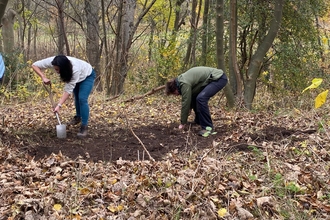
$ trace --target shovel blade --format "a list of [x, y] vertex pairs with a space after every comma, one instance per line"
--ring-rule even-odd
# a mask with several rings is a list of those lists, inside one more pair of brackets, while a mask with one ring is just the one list
[[66, 125], [62, 124], [58, 125], [56, 125], [56, 127], [57, 137], [62, 139], [65, 138], [66, 138]]

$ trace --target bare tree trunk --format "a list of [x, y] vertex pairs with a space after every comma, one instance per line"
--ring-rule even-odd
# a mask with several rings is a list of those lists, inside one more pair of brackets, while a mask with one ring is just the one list
[[[105, 82], [105, 86], [108, 96], [110, 93], [110, 83], [111, 71], [109, 70], [110, 62], [110, 57], [109, 59], [110, 54], [108, 46], [107, 31], [106, 25], [105, 20], [106, 22], [105, 5], [104, 0], [101, 0], [101, 5], [102, 23], [103, 39], [102, 39], [104, 51], [105, 57], [105, 73], [106, 77]], [[101, 54], [102, 52], [102, 48], [100, 52]], [[99, 75], [101, 74], [100, 72]]]
[[175, 10], [175, 15], [174, 28], [174, 32], [177, 32], [182, 24], [183, 23], [183, 19], [186, 17], [184, 16], [179, 15], [181, 14], [181, 5], [186, 1], [184, 0], [178, 0], [176, 1]]
[[[99, 42], [99, 34], [100, 36], [99, 29], [98, 19], [99, 11], [99, 6], [98, 1], [86, 0], [85, 1], [85, 7], [87, 22], [86, 46], [86, 51], [88, 59], [90, 63], [93, 67], [97, 73], [100, 73], [100, 62], [101, 52]], [[100, 82], [100, 76], [98, 75], [95, 82], [95, 85], [97, 85], [97, 89], [101, 89], [102, 88], [99, 82]]]
[[5, 15], [3, 16], [1, 21], [2, 21], [3, 26], [2, 28], [3, 42], [5, 42], [4, 47], [4, 51], [5, 53], [9, 53], [13, 52], [15, 43], [14, 36], [14, 19], [16, 15], [16, 12], [12, 9], [8, 9]]
[[229, 53], [229, 79], [230, 77], [232, 91], [237, 95], [237, 99], [240, 100], [242, 95], [242, 86], [243, 84], [241, 75], [238, 67], [237, 60], [237, 52], [236, 54], [237, 48], [237, 0], [231, 0], [230, 3], [230, 24], [229, 28], [230, 30]]
[[119, 4], [118, 12], [117, 25], [115, 43], [115, 54], [114, 67], [112, 75], [110, 91], [111, 96], [112, 95], [116, 95], [120, 94], [121, 90], [119, 89], [123, 86], [120, 85], [122, 76], [120, 74], [120, 70], [119, 66], [121, 59], [121, 52], [120, 50], [122, 42], [122, 34], [121, 32], [123, 19], [124, 9], [124, 3], [122, 0]]
[[[29, 60], [30, 59], [30, 55], [32, 34], [32, 25], [30, 21], [31, 16], [26, 18], [23, 13], [19, 13], [24, 15], [22, 17], [24, 21], [21, 36], [21, 48], [24, 50], [25, 54], [25, 60]], [[22, 6], [22, 12], [26, 11], [25, 10], [24, 8], [27, 8], [28, 11], [31, 11], [31, 0], [27, 1], [26, 0], [26, 4], [23, 4], [26, 6]], [[27, 46], [25, 50], [25, 30], [27, 30], [27, 37], [26, 42], [27, 40]]]
[[247, 77], [244, 90], [244, 99], [245, 105], [248, 109], [252, 109], [252, 105], [255, 94], [257, 77], [258, 77], [263, 61], [263, 59], [271, 46], [279, 30], [282, 17], [283, 8], [284, 0], [276, 0], [274, 10], [274, 16], [270, 24], [270, 27], [268, 32], [253, 56], [252, 55], [251, 61], [248, 68]]
[[[216, 0], [216, 15], [217, 13], [216, 22], [216, 38], [217, 46], [216, 44], [217, 59], [218, 67], [224, 71], [225, 72], [224, 51], [224, 44], [223, 40], [224, 30], [224, 0]], [[228, 105], [231, 108], [235, 106], [235, 103], [234, 96], [231, 89], [230, 90], [230, 86], [226, 85], [224, 89], [224, 92], [226, 96]]]
[[115, 95], [119, 94], [123, 91], [123, 87], [124, 83], [128, 70], [129, 65], [128, 63], [129, 55], [129, 51], [131, 47], [133, 41], [133, 37], [142, 19], [147, 13], [157, 0], [152, 0], [149, 5], [145, 5], [141, 13], [137, 18], [135, 25], [134, 23], [136, 4], [136, 0], [129, 0], [127, 1], [121, 1], [118, 11], [118, 19], [116, 33], [115, 46], [115, 50], [116, 54], [114, 64], [115, 62], [115, 68], [112, 75], [111, 86], [110, 91], [111, 95]]
[[34, 35], [33, 42], [33, 53], [35, 59], [37, 56], [37, 37], [36, 37], [38, 33], [38, 26], [36, 25], [34, 26], [33, 27], [33, 31]]
[[[69, 56], [70, 54], [70, 49], [67, 38], [65, 29], [64, 20], [64, 14], [63, 16], [64, 8], [64, 4], [65, 0], [56, 0], [57, 7], [58, 11], [58, 53], [61, 54], [65, 54]], [[65, 51], [64, 46], [66, 49], [66, 53], [63, 51]]]
[[151, 22], [150, 29], [150, 33], [148, 45], [148, 61], [151, 62], [152, 60], [152, 50], [154, 42], [154, 34], [156, 26], [156, 22], [152, 19], [150, 19], [150, 24]]
[[5, 13], [6, 5], [7, 7], [8, 0], [0, 0], [0, 22], [2, 18]]
[[188, 41], [188, 45], [185, 59], [184, 64], [184, 66], [187, 66], [192, 63], [195, 63], [195, 55], [194, 57], [196, 44], [197, 26], [197, 16], [196, 12], [197, 4], [197, 0], [192, 0], [191, 19], [190, 25], [191, 23], [190, 30], [190, 36]]
[[209, 27], [208, 23], [209, 5], [209, 0], [205, 0], [204, 5], [203, 23], [202, 43], [202, 49], [201, 60], [201, 64], [205, 66], [206, 64], [207, 66], [207, 55], [208, 31]]

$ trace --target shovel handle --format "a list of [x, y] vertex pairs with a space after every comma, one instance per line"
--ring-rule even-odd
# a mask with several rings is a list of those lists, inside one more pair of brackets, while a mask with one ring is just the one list
[[46, 91], [48, 92], [51, 103], [53, 108], [55, 107], [55, 103], [53, 97], [52, 91], [51, 88], [51, 84], [49, 84], [49, 89], [46, 84], [43, 83], [43, 85]]
[[58, 113], [56, 112], [55, 112], [57, 119], [59, 123], [60, 126], [61, 124]]

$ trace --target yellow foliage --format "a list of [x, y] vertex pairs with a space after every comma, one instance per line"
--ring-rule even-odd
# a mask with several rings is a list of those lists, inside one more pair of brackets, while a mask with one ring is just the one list
[[324, 36], [323, 35], [322, 41], [323, 45], [328, 45], [328, 38]]
[[56, 211], [60, 211], [62, 209], [62, 205], [60, 204], [56, 204], [53, 206]]
[[315, 78], [312, 80], [312, 84], [303, 90], [302, 92], [303, 94], [306, 90], [311, 89], [317, 88], [322, 82], [324, 80], [320, 78]]
[[328, 91], [327, 89], [326, 91], [324, 91], [318, 95], [315, 99], [315, 108], [318, 108], [322, 106], [325, 102], [327, 97]]
[[227, 210], [224, 208], [222, 208], [218, 210], [218, 215], [219, 217], [223, 217], [227, 214]]
[[124, 206], [123, 205], [113, 206], [115, 205], [111, 205], [106, 208], [113, 213], [116, 213], [123, 210]]

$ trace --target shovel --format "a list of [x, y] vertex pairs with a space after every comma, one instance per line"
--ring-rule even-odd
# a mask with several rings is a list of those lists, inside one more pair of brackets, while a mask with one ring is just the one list
[[60, 124], [56, 125], [56, 130], [58, 139], [59, 138], [66, 138], [66, 125], [62, 124], [61, 124], [58, 113], [56, 111], [55, 115], [56, 114], [57, 119], [59, 123]]
[[[65, 138], [66, 138], [66, 125], [62, 124], [61, 123], [60, 118], [59, 120], [59, 116], [57, 112], [55, 112], [57, 119], [59, 124], [57, 125], [56, 126], [57, 137], [62, 139]], [[49, 97], [53, 108], [55, 106], [52, 93], [51, 90], [51, 84], [49, 90], [45, 84], [43, 84], [45, 89], [46, 89], [47, 93], [48, 91]]]

